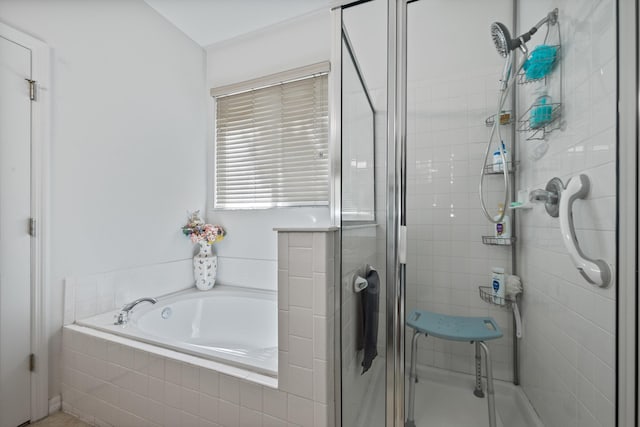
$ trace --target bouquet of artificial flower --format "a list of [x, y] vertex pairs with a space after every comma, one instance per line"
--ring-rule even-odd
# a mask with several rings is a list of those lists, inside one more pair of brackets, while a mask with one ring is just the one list
[[182, 228], [183, 233], [190, 238], [193, 243], [204, 242], [211, 244], [218, 242], [224, 239], [226, 232], [220, 225], [205, 224], [199, 215], [199, 211], [195, 211], [190, 216], [186, 225], [185, 224]]

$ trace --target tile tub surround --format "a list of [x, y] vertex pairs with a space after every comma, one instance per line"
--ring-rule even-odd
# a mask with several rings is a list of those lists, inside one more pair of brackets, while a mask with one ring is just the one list
[[125, 304], [141, 297], [164, 295], [193, 287], [193, 271], [192, 258], [182, 260], [155, 264], [128, 269], [115, 270], [110, 272], [78, 276], [66, 276], [64, 287], [64, 325], [72, 324], [78, 319], [82, 319], [120, 308]]
[[334, 383], [333, 377], [334, 367], [335, 284], [336, 276], [335, 248], [338, 233], [333, 228], [323, 233], [310, 229], [304, 229], [304, 231], [278, 231], [278, 264], [279, 356], [279, 389], [288, 393], [295, 398], [296, 406], [307, 419], [303, 425], [326, 426], [334, 425], [335, 416]]
[[63, 409], [94, 425], [103, 426], [248, 426], [289, 426], [329, 427], [334, 425], [333, 379], [334, 259], [335, 231], [278, 232], [279, 334], [279, 377], [277, 382], [230, 367], [223, 368], [224, 374], [209, 367], [212, 362], [183, 355], [177, 360], [171, 356], [173, 352], [141, 343], [126, 344], [127, 339], [97, 332], [92, 336], [83, 332], [81, 327], [70, 325], [63, 329]]

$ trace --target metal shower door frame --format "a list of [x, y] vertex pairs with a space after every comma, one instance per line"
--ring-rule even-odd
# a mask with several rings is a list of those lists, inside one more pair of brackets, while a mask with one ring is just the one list
[[[640, 197], [638, 165], [638, 141], [640, 117], [639, 29], [640, 9], [635, 2], [618, 0], [617, 18], [618, 32], [618, 242], [617, 344], [617, 426], [636, 425], [640, 403], [637, 391], [638, 385], [638, 264], [638, 201]], [[386, 320], [387, 324], [386, 359], [386, 426], [404, 426], [404, 378], [405, 370], [403, 353], [404, 345], [405, 314], [404, 297], [405, 293], [404, 268], [399, 259], [398, 240], [404, 221], [404, 198], [406, 170], [405, 146], [406, 138], [406, 79], [400, 78], [406, 73], [407, 45], [406, 35], [407, 5], [412, 0], [387, 0], [388, 15], [387, 146], [387, 237], [386, 247], [387, 283]], [[333, 0], [332, 7], [336, 8], [359, 1]], [[620, 90], [630, 87], [634, 90]]]
[[406, 265], [401, 263], [400, 256], [399, 239], [406, 224], [406, 113], [407, 109], [406, 94], [407, 52], [407, 8], [408, 0], [388, 0], [388, 14], [387, 109], [388, 113], [387, 140], [387, 207], [386, 278], [387, 287], [386, 316], [387, 335], [386, 340], [386, 426], [403, 427], [405, 418], [404, 391], [405, 362], [404, 358], [405, 336], [405, 315]]
[[640, 200], [638, 164], [638, 147], [640, 115], [640, 69], [639, 62], [640, 52], [639, 37], [640, 9], [636, 1], [617, 0], [617, 103], [618, 107], [617, 116], [617, 210], [617, 257], [616, 274], [617, 278], [616, 317], [616, 425], [623, 426], [638, 425], [638, 409], [640, 405], [638, 390], [638, 268], [640, 262], [638, 251], [638, 200]]

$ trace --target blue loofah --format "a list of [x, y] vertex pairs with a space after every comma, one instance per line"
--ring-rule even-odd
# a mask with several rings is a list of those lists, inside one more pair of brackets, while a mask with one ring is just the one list
[[531, 129], [536, 129], [542, 127], [551, 121], [553, 117], [553, 107], [550, 103], [550, 98], [547, 96], [541, 96], [536, 102], [532, 108], [530, 114], [530, 121], [529, 121]]
[[536, 80], [545, 77], [553, 68], [556, 62], [558, 47], [549, 45], [539, 45], [533, 50], [523, 66], [527, 80]]

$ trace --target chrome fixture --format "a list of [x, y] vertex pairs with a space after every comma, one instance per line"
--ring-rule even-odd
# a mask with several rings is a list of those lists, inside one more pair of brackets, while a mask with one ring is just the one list
[[559, 202], [561, 193], [564, 188], [562, 181], [558, 178], [552, 178], [547, 184], [544, 189], [537, 189], [530, 192], [529, 199], [532, 202], [544, 202], [547, 213], [551, 216], [555, 218], [559, 216]]
[[158, 301], [157, 299], [149, 297], [143, 297], [136, 300], [123, 306], [119, 313], [116, 317], [115, 325], [126, 325], [128, 322], [130, 313], [134, 307], [143, 302], [149, 302], [155, 305]]
[[560, 230], [563, 242], [575, 266], [584, 279], [591, 284], [606, 288], [611, 282], [611, 269], [605, 261], [600, 259], [594, 259], [587, 257], [581, 249], [577, 240], [573, 218], [573, 204], [575, 200], [587, 198], [590, 187], [590, 182], [587, 175], [581, 174], [570, 179], [565, 187], [559, 178], [553, 178], [547, 184], [544, 190], [540, 189], [532, 191], [529, 196], [531, 201], [541, 201], [545, 203], [545, 208], [548, 214], [553, 217], [560, 217]]
[[545, 24], [555, 25], [557, 23], [558, 13], [558, 9], [557, 8], [548, 13], [548, 14], [527, 32], [514, 39], [511, 39], [510, 33], [505, 25], [499, 22], [495, 22], [491, 24], [491, 35], [497, 51], [502, 57], [507, 58], [510, 52], [519, 47], [525, 54], [526, 44], [537, 31]]

